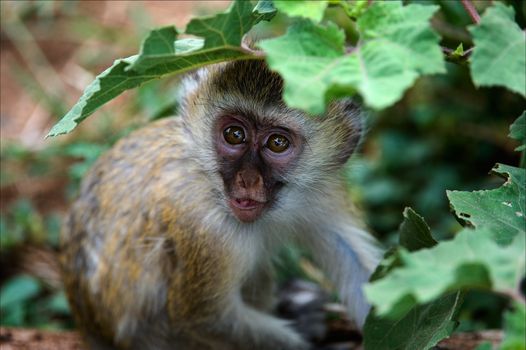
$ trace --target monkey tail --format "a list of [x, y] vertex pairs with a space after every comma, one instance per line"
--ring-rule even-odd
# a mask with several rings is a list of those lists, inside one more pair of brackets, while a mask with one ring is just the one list
[[54, 289], [62, 288], [62, 283], [58, 253], [49, 248], [38, 246], [28, 246], [21, 249], [20, 253], [18, 270], [23, 273], [25, 273], [38, 279]]

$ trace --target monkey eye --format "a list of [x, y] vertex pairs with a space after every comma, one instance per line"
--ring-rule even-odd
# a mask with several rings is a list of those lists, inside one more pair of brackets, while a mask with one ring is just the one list
[[271, 151], [277, 153], [281, 153], [288, 149], [290, 144], [289, 140], [284, 136], [282, 135], [276, 134], [272, 134], [268, 139], [266, 145]]
[[223, 132], [223, 136], [226, 142], [230, 144], [235, 145], [243, 143], [246, 139], [244, 129], [238, 126], [228, 126]]

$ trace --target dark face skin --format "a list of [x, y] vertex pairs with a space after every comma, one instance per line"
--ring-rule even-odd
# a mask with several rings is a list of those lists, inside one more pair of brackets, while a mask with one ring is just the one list
[[289, 129], [277, 126], [267, 125], [259, 125], [252, 120], [242, 115], [226, 115], [219, 118], [216, 125], [214, 137], [220, 166], [220, 173], [223, 179], [227, 193], [228, 204], [236, 218], [240, 221], [247, 223], [252, 222], [259, 218], [265, 210], [272, 205], [277, 192], [284, 185], [283, 175], [295, 162], [301, 152], [303, 142], [301, 137]]

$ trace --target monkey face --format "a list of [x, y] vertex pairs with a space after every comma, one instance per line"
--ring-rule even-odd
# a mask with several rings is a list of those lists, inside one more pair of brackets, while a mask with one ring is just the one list
[[284, 176], [296, 162], [303, 149], [303, 142], [302, 137], [292, 130], [269, 122], [258, 121], [245, 115], [239, 114], [221, 116], [217, 121], [214, 134], [216, 150], [219, 162], [219, 170], [226, 190], [228, 205], [236, 218], [242, 222], [252, 222], [258, 219], [265, 211], [273, 205], [277, 193], [285, 184]]
[[190, 146], [189, 151], [213, 186], [213, 200], [217, 201], [223, 213], [232, 214], [238, 221], [248, 223], [258, 220], [285, 223], [300, 219], [305, 212], [304, 207], [317, 208], [316, 202], [337, 182], [344, 164], [354, 151], [360, 139], [361, 127], [360, 108], [351, 100], [332, 100], [323, 116], [310, 116], [299, 110], [287, 106], [282, 98], [283, 81], [279, 75], [269, 70], [264, 61], [256, 60], [247, 60], [209, 66], [188, 75], [183, 81], [180, 104], [184, 127]]

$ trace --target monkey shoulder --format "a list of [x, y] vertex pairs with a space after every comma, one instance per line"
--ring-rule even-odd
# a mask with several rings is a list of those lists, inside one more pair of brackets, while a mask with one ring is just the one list
[[[179, 210], [175, 205], [177, 197], [170, 199], [167, 186], [175, 186], [183, 176], [178, 169], [184, 169], [185, 158], [182, 142], [180, 117], [161, 119], [135, 131], [121, 140], [111, 149], [99, 158], [82, 182], [79, 197], [73, 204], [63, 226], [62, 235], [62, 244], [65, 254], [77, 255], [87, 260], [92, 260], [92, 264], [84, 263], [73, 264], [80, 270], [91, 271], [96, 266], [103, 266], [103, 260], [124, 258], [130, 250], [144, 251], [136, 247], [149, 247], [156, 244], [164, 244], [154, 237], [164, 237], [168, 229], [167, 216], [173, 221], [179, 216]], [[165, 175], [167, 167], [171, 169], [169, 176]], [[156, 251], [149, 250], [150, 256]]]
[[[152, 317], [160, 312], [164, 307], [171, 276], [175, 268], [176, 257], [173, 235], [181, 227], [178, 218], [184, 214], [175, 206], [176, 200], [171, 200], [166, 187], [170, 181], [177, 183], [177, 177], [181, 176], [177, 169], [183, 168], [185, 156], [182, 149], [181, 122], [179, 118], [166, 118], [132, 132], [99, 158], [83, 180], [79, 197], [72, 206], [62, 228], [60, 258], [66, 287], [70, 294], [83, 296], [71, 301], [82, 324], [91, 323], [93, 318], [113, 332], [133, 333], [140, 323], [137, 319]], [[172, 169], [171, 177], [163, 174], [168, 167]]]

